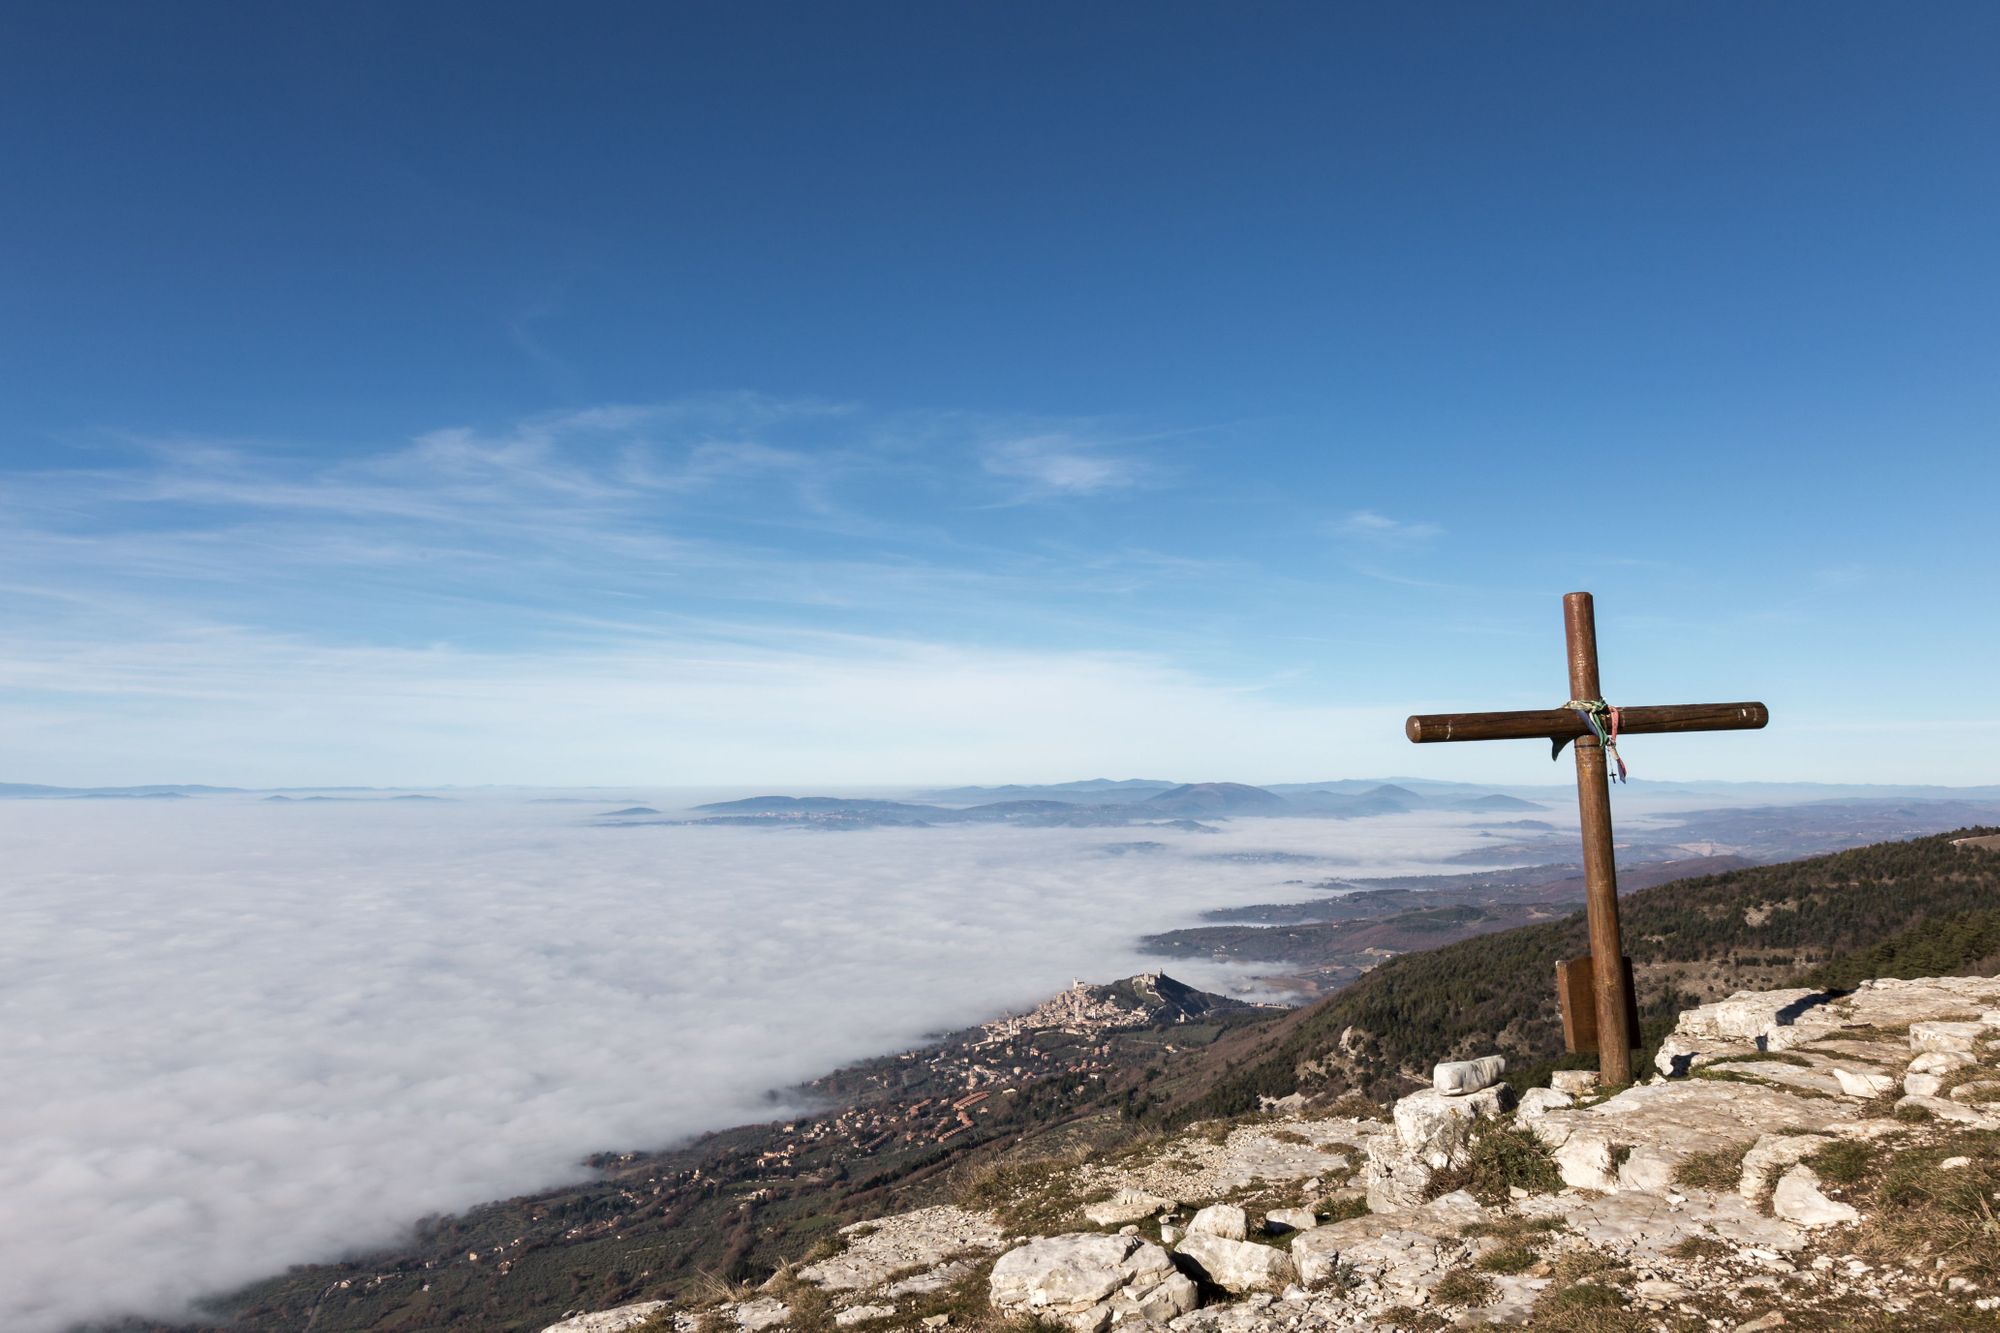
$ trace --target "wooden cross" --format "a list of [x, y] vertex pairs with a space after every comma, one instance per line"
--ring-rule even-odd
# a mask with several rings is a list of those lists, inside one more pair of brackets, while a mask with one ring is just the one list
[[1622, 955], [1606, 751], [1598, 732], [1614, 745], [1618, 735], [1754, 729], [1766, 726], [1769, 712], [1761, 702], [1606, 708], [1602, 703], [1592, 597], [1587, 591], [1564, 596], [1571, 703], [1596, 707], [1564, 707], [1548, 710], [1411, 716], [1405, 732], [1416, 743], [1535, 738], [1551, 740], [1558, 755], [1565, 742], [1574, 742], [1591, 952], [1588, 958], [1558, 963], [1558, 991], [1563, 1007], [1565, 1038], [1571, 1051], [1598, 1049], [1602, 1083], [1619, 1086], [1631, 1082], [1630, 1048], [1638, 1043], [1628, 960]]

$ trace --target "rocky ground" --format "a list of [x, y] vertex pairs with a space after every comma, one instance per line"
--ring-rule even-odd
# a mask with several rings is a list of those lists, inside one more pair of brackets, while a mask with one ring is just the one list
[[1515, 1095], [1497, 1058], [1438, 1066], [1430, 1088], [1399, 1100], [1384, 1119], [1368, 1107], [1277, 1106], [1237, 1124], [1208, 1124], [1133, 1145], [1112, 1158], [1009, 1163], [962, 1183], [959, 1202], [856, 1224], [754, 1292], [719, 1290], [700, 1308], [649, 1302], [564, 1319], [547, 1333], [902, 1330], [1036, 1325], [1085, 1333], [1276, 1333], [1510, 1325], [1549, 1330], [2000, 1329], [2000, 978], [1870, 981], [1847, 995], [1796, 990], [1748, 993], [1683, 1013], [1650, 1082], [1604, 1093], [1580, 1073]]

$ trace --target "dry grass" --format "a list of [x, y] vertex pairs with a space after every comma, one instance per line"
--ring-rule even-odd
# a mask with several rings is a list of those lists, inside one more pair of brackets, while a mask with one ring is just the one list
[[1475, 1266], [1483, 1271], [1510, 1275], [1524, 1273], [1540, 1261], [1540, 1255], [1536, 1250], [1526, 1245], [1517, 1243], [1504, 1245], [1483, 1254], [1476, 1259]]
[[1675, 1165], [1674, 1182], [1683, 1188], [1696, 1188], [1721, 1193], [1735, 1191], [1741, 1178], [1743, 1159], [1754, 1143], [1753, 1141], [1687, 1156]]
[[1342, 1117], [1352, 1119], [1382, 1121], [1390, 1119], [1388, 1108], [1352, 1091], [1343, 1094], [1324, 1109], [1324, 1115], [1330, 1118]]
[[1507, 1203], [1512, 1187], [1532, 1193], [1554, 1193], [1564, 1186], [1547, 1147], [1531, 1131], [1489, 1120], [1476, 1130], [1469, 1149], [1467, 1166], [1435, 1172], [1425, 1190], [1427, 1199], [1464, 1189], [1489, 1206]]
[[[1987, 1288], [2000, 1279], [2000, 1214], [1996, 1214], [1995, 1194], [2000, 1192], [2000, 1131], [1967, 1131], [1947, 1134], [1931, 1145], [1905, 1148], [1890, 1155], [1873, 1171], [1864, 1163], [1842, 1195], [1865, 1212], [1859, 1248], [1863, 1253], [1970, 1279]], [[1943, 1159], [1968, 1156], [1971, 1164], [1950, 1171], [1939, 1168]]]
[[1591, 1282], [1564, 1284], [1552, 1285], [1535, 1303], [1529, 1327], [1544, 1333], [1635, 1333], [1653, 1328], [1652, 1321], [1627, 1310], [1625, 1297], [1613, 1287]]
[[1552, 1277], [1557, 1285], [1571, 1284], [1619, 1269], [1620, 1265], [1615, 1261], [1595, 1250], [1586, 1248], [1569, 1251], [1556, 1260], [1552, 1272]]
[[1461, 1228], [1460, 1235], [1468, 1239], [1493, 1238], [1503, 1243], [1475, 1259], [1475, 1266], [1485, 1272], [1508, 1274], [1522, 1273], [1535, 1266], [1542, 1257], [1537, 1247], [1565, 1228], [1565, 1223], [1557, 1217], [1506, 1217], [1500, 1219], [1469, 1224]]
[[1314, 1212], [1322, 1224], [1329, 1224], [1369, 1215], [1369, 1210], [1366, 1197], [1357, 1195], [1323, 1199], [1316, 1207]]
[[1871, 1172], [1876, 1154], [1874, 1145], [1856, 1139], [1833, 1142], [1803, 1160], [1819, 1175], [1823, 1183], [1844, 1187], [1860, 1184]]
[[1449, 1305], [1470, 1306], [1486, 1304], [1494, 1297], [1494, 1286], [1489, 1278], [1461, 1269], [1449, 1273], [1433, 1287], [1430, 1294], [1433, 1300]]
[[1079, 1154], [1055, 1157], [991, 1162], [967, 1174], [953, 1190], [957, 1201], [965, 1208], [995, 1212], [1013, 1234], [1034, 1234], [1067, 1225], [1083, 1201], [1070, 1189], [1069, 1174], [1084, 1160]]
[[1737, 1253], [1733, 1247], [1718, 1239], [1706, 1236], [1688, 1236], [1666, 1251], [1670, 1256], [1687, 1261], [1714, 1261]]

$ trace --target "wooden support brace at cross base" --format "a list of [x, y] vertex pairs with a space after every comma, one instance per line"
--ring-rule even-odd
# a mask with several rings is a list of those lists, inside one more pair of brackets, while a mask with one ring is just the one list
[[[1565, 1048], [1570, 1054], [1599, 1052], [1597, 1012], [1592, 954], [1585, 954], [1574, 959], [1558, 961], [1555, 966]], [[1637, 1048], [1642, 1044], [1631, 961], [1628, 957], [1621, 960], [1627, 1022], [1627, 1048]]]
[[[1631, 1082], [1630, 1050], [1639, 1044], [1635, 997], [1620, 935], [1606, 747], [1581, 708], [1412, 716], [1406, 723], [1407, 738], [1417, 743], [1534, 738], [1573, 744], [1577, 780], [1590, 954], [1558, 965], [1558, 991], [1569, 1050], [1584, 1051], [1585, 1032], [1600, 1054], [1600, 1079], [1609, 1086]], [[1612, 731], [1617, 735], [1763, 728], [1769, 719], [1763, 703], [1739, 703], [1617, 708]], [[1602, 707], [1592, 596], [1576, 591], [1563, 597], [1571, 702]], [[1598, 1041], [1598, 1034], [1624, 1033], [1625, 1041]]]

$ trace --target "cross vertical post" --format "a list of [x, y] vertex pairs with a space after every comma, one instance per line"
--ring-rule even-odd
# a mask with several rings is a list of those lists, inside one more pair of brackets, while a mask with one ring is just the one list
[[[1566, 1041], [1571, 1052], [1598, 1051], [1602, 1082], [1617, 1086], [1631, 1081], [1631, 1047], [1637, 1043], [1633, 993], [1621, 943], [1608, 769], [1619, 735], [1760, 729], [1770, 720], [1767, 708], [1759, 702], [1611, 707], [1601, 694], [1592, 594], [1576, 591], [1563, 597], [1571, 698], [1561, 707], [1545, 710], [1410, 716], [1405, 733], [1415, 743], [1541, 738], [1551, 741], [1557, 758], [1563, 745], [1574, 741], [1590, 952], [1588, 971], [1579, 959], [1556, 965]], [[1592, 993], [1587, 1005], [1581, 997], [1586, 982]]]
[[[1623, 1035], [1629, 1031], [1634, 1017], [1627, 1006], [1606, 753], [1594, 735], [1577, 738], [1573, 745], [1577, 782], [1601, 1082], [1618, 1086], [1631, 1082], [1630, 1052]], [[1563, 598], [1572, 700], [1601, 699], [1593, 599], [1589, 592], [1571, 592]]]

